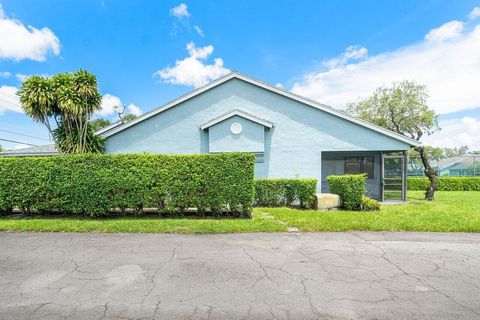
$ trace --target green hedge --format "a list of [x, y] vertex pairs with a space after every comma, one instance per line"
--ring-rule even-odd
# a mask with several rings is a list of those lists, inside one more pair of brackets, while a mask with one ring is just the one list
[[358, 175], [336, 175], [328, 176], [327, 180], [329, 187], [330, 192], [334, 194], [338, 194], [340, 196], [342, 207], [348, 210], [361, 210], [362, 206], [362, 198], [366, 190], [366, 178], [364, 174], [360, 174]]
[[297, 178], [293, 179], [255, 179], [255, 193], [254, 204], [257, 206], [275, 207], [280, 206], [291, 206], [298, 205], [303, 208], [312, 208], [315, 202], [317, 186], [317, 179], [304, 179]]
[[[480, 191], [480, 177], [439, 177], [438, 191]], [[426, 190], [430, 184], [428, 178], [422, 177], [407, 177], [407, 190]]]
[[33, 158], [0, 158], [0, 212], [9, 212], [14, 208], [19, 208], [25, 213], [60, 212], [93, 216], [104, 215], [114, 210], [133, 209], [135, 213], [140, 213], [145, 208], [156, 208], [160, 212], [182, 212], [189, 208], [197, 208], [201, 214], [209, 210], [215, 213], [225, 212], [250, 217], [253, 202], [254, 182], [254, 156], [246, 153], [223, 153], [213, 155], [80, 155]]

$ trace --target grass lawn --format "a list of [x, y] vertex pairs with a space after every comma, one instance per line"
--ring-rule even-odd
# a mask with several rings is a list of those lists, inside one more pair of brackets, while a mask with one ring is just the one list
[[302, 232], [325, 231], [347, 231], [356, 230], [395, 231], [480, 232], [480, 192], [455, 192], [436, 192], [437, 200], [430, 203], [420, 200], [424, 197], [422, 192], [409, 192], [409, 203], [401, 205], [383, 205], [381, 211], [373, 212], [331, 211], [327, 212], [310, 210], [305, 211], [287, 208], [255, 208], [252, 220], [238, 219], [203, 219], [189, 218], [123, 217], [107, 219], [97, 219], [73, 217], [33, 217], [29, 218], [7, 217], [0, 217], [0, 231], [31, 231], [54, 232], [126, 232], [149, 233], [226, 233], [249, 232], [282, 232], [287, 231], [287, 227], [298, 227]]

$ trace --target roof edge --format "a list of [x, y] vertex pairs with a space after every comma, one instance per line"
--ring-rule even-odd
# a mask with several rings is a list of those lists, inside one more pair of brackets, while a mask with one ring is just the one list
[[200, 127], [201, 130], [204, 130], [210, 127], [230, 118], [234, 116], [239, 116], [246, 119], [264, 126], [270, 129], [274, 126], [274, 123], [265, 119], [260, 118], [254, 115], [238, 109], [233, 110], [225, 113], [213, 118], [202, 125]]
[[179, 98], [172, 100], [161, 106], [144, 114], [133, 120], [110, 129], [107, 131], [99, 134], [106, 138], [126, 129], [140, 122], [156, 115], [198, 95], [208, 90], [234, 78], [242, 80], [246, 82], [257, 86], [310, 106], [372, 130], [408, 144], [413, 147], [422, 146], [421, 142], [379, 126], [370, 122], [352, 116], [329, 106], [299, 95], [281, 88], [276, 87], [270, 84], [235, 71], [233, 71], [207, 84], [181, 96]]

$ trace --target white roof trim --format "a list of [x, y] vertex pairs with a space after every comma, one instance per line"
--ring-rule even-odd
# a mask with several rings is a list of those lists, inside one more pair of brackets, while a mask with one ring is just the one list
[[242, 80], [246, 82], [260, 87], [297, 101], [323, 111], [341, 118], [367, 128], [408, 144], [411, 146], [419, 146], [422, 144], [418, 141], [397, 133], [363, 120], [354, 117], [331, 107], [293, 93], [239, 73], [237, 72], [232, 72], [213, 81], [202, 87], [196, 89], [176, 99], [133, 120], [111, 129], [101, 134], [104, 137], [108, 137], [128, 128], [140, 122], [156, 115], [217, 86], [222, 84], [234, 78]]
[[105, 127], [100, 129], [95, 132], [95, 135], [101, 135], [106, 132], [116, 127], [121, 125], [122, 123], [121, 121], [117, 121]]
[[236, 109], [229, 112], [223, 114], [210, 120], [204, 124], [200, 126], [200, 129], [204, 130], [216, 124], [234, 116], [239, 116], [246, 119], [264, 126], [268, 128], [272, 128], [274, 124], [268, 120], [262, 119], [244, 111]]

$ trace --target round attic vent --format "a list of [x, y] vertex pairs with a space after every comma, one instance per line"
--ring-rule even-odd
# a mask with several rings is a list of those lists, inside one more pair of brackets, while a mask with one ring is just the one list
[[243, 128], [242, 129], [242, 125], [239, 123], [233, 123], [230, 128], [231, 132], [236, 135], [241, 133]]

